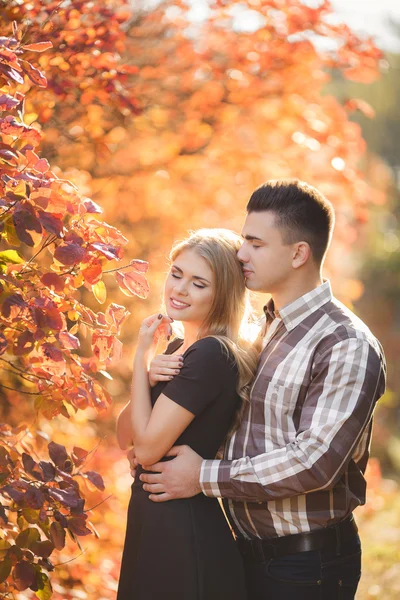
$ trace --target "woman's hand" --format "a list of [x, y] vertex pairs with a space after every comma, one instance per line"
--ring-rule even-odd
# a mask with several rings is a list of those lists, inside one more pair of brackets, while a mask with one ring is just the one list
[[167, 316], [160, 313], [161, 314], [156, 314], [144, 319], [140, 328], [138, 338], [137, 351], [146, 354], [154, 355], [158, 342], [161, 336], [168, 338], [172, 334], [171, 325], [172, 319]]
[[183, 357], [180, 355], [169, 355], [161, 354], [154, 357], [150, 364], [149, 373], [149, 382], [151, 387], [155, 386], [157, 382], [164, 381], [168, 381], [172, 380], [174, 376], [178, 374], [183, 365]]

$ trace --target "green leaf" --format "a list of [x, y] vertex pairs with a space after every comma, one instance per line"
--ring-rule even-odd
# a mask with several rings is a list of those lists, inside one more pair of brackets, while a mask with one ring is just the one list
[[8, 541], [1, 539], [0, 540], [0, 558], [2, 558], [6, 556], [8, 550], [11, 546], [11, 545]]
[[28, 528], [21, 532], [17, 537], [15, 541], [16, 545], [22, 548], [26, 548], [30, 549], [32, 545], [36, 542], [40, 541], [40, 533], [38, 529], [31, 527], [33, 528]]
[[21, 264], [25, 262], [24, 259], [20, 256], [16, 250], [9, 249], [4, 251], [0, 252], [0, 262], [17, 264]]
[[12, 566], [12, 562], [10, 558], [5, 558], [4, 560], [0, 561], [0, 583], [2, 583], [6, 580], [9, 575], [11, 571]]
[[42, 572], [37, 574], [37, 582], [39, 589], [35, 593], [39, 600], [48, 600], [51, 598], [53, 590], [48, 576]]

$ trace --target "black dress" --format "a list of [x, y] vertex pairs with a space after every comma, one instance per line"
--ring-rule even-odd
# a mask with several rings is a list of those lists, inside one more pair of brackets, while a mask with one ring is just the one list
[[[138, 477], [143, 470], [139, 467], [136, 478], [132, 486], [132, 493], [128, 511], [127, 526], [118, 591], [117, 600], [247, 600], [241, 558], [217, 499], [200, 494], [192, 498], [156, 503], [149, 500]], [[215, 338], [203, 338], [192, 345], [184, 354], [184, 364], [180, 373], [170, 382], [159, 382], [151, 392], [153, 406], [161, 392], [196, 415], [194, 419], [175, 444], [187, 444], [204, 458], [213, 459], [230, 428], [239, 400], [236, 391], [237, 367]], [[165, 352], [172, 353], [182, 344], [182, 340], [173, 340]]]

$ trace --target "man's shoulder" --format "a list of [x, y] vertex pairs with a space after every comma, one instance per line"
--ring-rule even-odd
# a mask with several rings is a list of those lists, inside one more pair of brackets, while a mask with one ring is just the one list
[[359, 317], [341, 302], [334, 298], [321, 308], [325, 319], [324, 330], [324, 334], [318, 345], [317, 353], [321, 354], [329, 350], [338, 343], [352, 340], [352, 343], [357, 343], [361, 346], [368, 346], [375, 351], [378, 356], [383, 356], [383, 351], [381, 345], [369, 328]]

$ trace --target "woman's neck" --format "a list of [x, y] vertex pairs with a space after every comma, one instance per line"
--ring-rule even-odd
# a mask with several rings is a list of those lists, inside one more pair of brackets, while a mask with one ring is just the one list
[[198, 324], [186, 323], [182, 323], [184, 331], [183, 339], [184, 339], [182, 347], [179, 349], [182, 353], [199, 339], [200, 326]]

